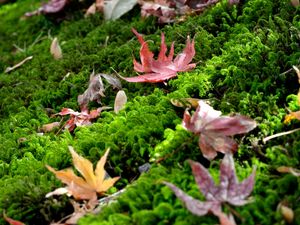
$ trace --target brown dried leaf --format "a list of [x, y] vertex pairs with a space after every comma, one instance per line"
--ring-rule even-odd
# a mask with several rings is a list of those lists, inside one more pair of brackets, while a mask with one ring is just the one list
[[126, 101], [127, 103], [127, 98], [126, 93], [122, 90], [118, 91], [118, 92], [115, 99], [114, 107], [114, 111], [116, 114], [125, 107]]
[[41, 127], [40, 130], [45, 133], [50, 132], [54, 129], [60, 126], [60, 122], [54, 122], [52, 123], [46, 124]]
[[292, 223], [294, 219], [294, 211], [290, 208], [281, 204], [280, 205], [280, 211], [285, 221], [289, 223]]
[[192, 108], [196, 108], [198, 107], [198, 103], [200, 100], [201, 99], [193, 98], [183, 98], [179, 99], [172, 99], [170, 100], [173, 105], [177, 107]]
[[62, 51], [57, 38], [55, 37], [52, 42], [50, 48], [50, 52], [54, 58], [55, 59], [57, 60], [62, 58]]
[[277, 171], [281, 173], [291, 173], [292, 175], [300, 177], [300, 171], [294, 168], [285, 166], [281, 166], [277, 168]]

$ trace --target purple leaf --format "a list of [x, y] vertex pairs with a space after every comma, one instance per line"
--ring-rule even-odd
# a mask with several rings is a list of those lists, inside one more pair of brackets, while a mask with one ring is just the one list
[[170, 188], [172, 189], [172, 190], [175, 194], [185, 205], [188, 210], [192, 213], [198, 216], [202, 216], [206, 214], [210, 211], [220, 211], [221, 209], [221, 204], [217, 202], [211, 201], [202, 202], [188, 195], [183, 191], [182, 190], [171, 183], [167, 182], [162, 182]]
[[257, 126], [256, 122], [248, 117], [239, 115], [231, 117], [227, 116], [221, 116], [221, 112], [214, 109], [203, 101], [198, 101], [198, 106], [194, 114], [191, 116], [188, 111], [185, 111], [183, 120], [182, 125], [188, 130], [200, 136], [199, 139], [199, 146], [203, 154], [203, 156], [210, 160], [216, 157], [217, 152], [228, 153], [232, 153], [236, 151], [238, 147], [237, 143], [230, 137], [227, 137], [237, 134], [247, 133], [253, 129]]
[[188, 162], [190, 163], [195, 180], [200, 190], [206, 199], [207, 200], [203, 202], [195, 199], [188, 195], [179, 188], [172, 184], [167, 182], [163, 183], [170, 187], [175, 194], [184, 204], [189, 211], [194, 214], [200, 216], [204, 215], [210, 212], [219, 217], [221, 224], [225, 224], [229, 225], [235, 224], [234, 220], [222, 212], [221, 207], [222, 203], [229, 203], [236, 206], [240, 206], [245, 204], [249, 202], [248, 197], [252, 191], [254, 186], [255, 168], [251, 175], [239, 184], [236, 174], [232, 154], [225, 154], [225, 155], [220, 165], [220, 181], [219, 185], [216, 185], [210, 174], [208, 170], [199, 163], [191, 160]]
[[43, 5], [38, 9], [32, 12], [28, 12], [24, 15], [28, 17], [40, 14], [52, 14], [57, 13], [63, 10], [66, 5], [68, 4], [68, 0], [50, 0], [49, 2]]

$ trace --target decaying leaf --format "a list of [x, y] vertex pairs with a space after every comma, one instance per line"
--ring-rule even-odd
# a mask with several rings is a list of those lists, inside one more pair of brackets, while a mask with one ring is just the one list
[[10, 225], [26, 225], [24, 223], [13, 219], [9, 217], [6, 217], [8, 216], [4, 213], [6, 212], [3, 212], [3, 217], [7, 223], [8, 222]]
[[58, 113], [54, 115], [62, 115], [60, 116], [70, 115], [70, 119], [65, 123], [64, 128], [65, 129], [69, 129], [67, 130], [72, 131], [74, 130], [76, 126], [85, 126], [90, 125], [92, 120], [98, 118], [102, 110], [108, 109], [111, 107], [100, 107], [100, 108], [93, 110], [90, 111], [90, 113], [87, 109], [80, 112], [77, 112], [71, 109], [67, 108], [64, 108]]
[[55, 37], [52, 42], [50, 48], [50, 52], [53, 57], [53, 58], [57, 60], [62, 58], [62, 51], [57, 38]]
[[32, 59], [33, 57], [34, 56], [31, 56], [27, 57], [23, 60], [12, 67], [10, 67], [6, 68], [5, 73], [8, 73], [13, 70], [21, 66], [26, 62]]
[[284, 205], [284, 204], [281, 203], [278, 205], [278, 209], [286, 222], [288, 223], [292, 223], [294, 219], [294, 211], [290, 208], [289, 207]]
[[300, 1], [298, 0], [291, 0], [291, 4], [295, 7], [298, 7], [300, 5]]
[[98, 201], [87, 201], [89, 202], [84, 201], [81, 204], [73, 200], [70, 201], [74, 209], [74, 212], [60, 220], [60, 221], [49, 224], [52, 225], [74, 225], [78, 224], [79, 219], [89, 213], [94, 213], [95, 209], [98, 204]]
[[115, 99], [114, 106], [114, 111], [116, 114], [125, 107], [126, 101], [127, 103], [127, 98], [126, 93], [122, 90], [118, 91], [118, 92]]
[[113, 88], [122, 89], [120, 81], [116, 76], [105, 74], [96, 74], [95, 75], [94, 70], [90, 76], [90, 78], [89, 85], [85, 92], [81, 95], [78, 96], [78, 102], [80, 106], [81, 110], [83, 110], [87, 109], [89, 101], [97, 101], [100, 105], [101, 103], [101, 97], [105, 97], [105, 88], [101, 77], [105, 78], [105, 79]]
[[65, 7], [68, 4], [69, 0], [50, 0], [48, 3], [44, 4], [38, 9], [32, 12], [29, 12], [25, 13], [25, 16], [28, 17], [41, 14], [53, 14], [61, 12]]
[[169, 23], [175, 21], [176, 17], [181, 16], [181, 17], [187, 14], [197, 13], [198, 14], [202, 12], [207, 8], [211, 6], [216, 4], [220, 0], [155, 0], [151, 1], [147, 0], [139, 0], [139, 4], [141, 5], [141, 14], [143, 17], [147, 17], [151, 15], [157, 17], [159, 23]]
[[171, 103], [175, 106], [177, 107], [192, 108], [196, 108], [198, 107], [198, 103], [200, 100], [201, 99], [193, 98], [183, 98], [179, 99], [171, 99]]
[[87, 16], [95, 14], [97, 10], [96, 5], [96, 3], [93, 3], [87, 10], [85, 14], [85, 17], [87, 17]]
[[128, 12], [137, 4], [137, 0], [104, 0], [104, 18], [107, 20], [115, 20], [119, 18], [123, 15]]
[[52, 123], [46, 124], [41, 127], [40, 130], [45, 133], [50, 132], [56, 128], [60, 126], [60, 122], [54, 122]]
[[149, 50], [147, 42], [145, 42], [141, 34], [140, 34], [134, 29], [132, 29], [133, 32], [137, 37], [141, 45], [140, 54], [141, 64], [134, 59], [134, 67], [135, 71], [145, 73], [145, 74], [139, 76], [133, 77], [123, 77], [121, 78], [129, 82], [146, 82], [153, 83], [162, 82], [169, 79], [177, 76], [177, 72], [181, 72], [190, 70], [196, 66], [194, 63], [190, 64], [195, 54], [194, 44], [194, 40], [191, 42], [189, 37], [188, 37], [186, 46], [182, 53], [178, 54], [173, 61], [174, 49], [174, 43], [172, 43], [168, 57], [167, 55], [166, 57], [167, 47], [165, 43], [165, 38], [162, 32], [161, 39], [161, 45], [159, 54], [157, 60], [153, 59], [154, 54]]
[[[255, 168], [249, 177], [239, 183], [236, 175], [233, 158], [231, 154], [225, 154], [225, 155], [220, 165], [220, 181], [219, 185], [216, 185], [213, 179], [208, 170], [199, 163], [195, 162], [191, 160], [188, 162], [190, 163], [195, 180], [200, 190], [206, 199], [206, 201], [200, 201], [188, 195], [183, 191], [179, 188], [172, 184], [164, 181], [164, 184], [171, 188], [175, 194], [184, 204], [187, 209], [192, 213], [198, 216], [202, 216], [208, 213], [212, 213], [219, 217], [221, 224], [234, 224], [233, 222], [231, 223], [232, 219], [227, 217], [226, 214], [222, 213], [222, 207], [221, 209], [223, 203], [228, 203], [232, 205], [239, 206], [243, 205], [249, 202], [248, 197], [251, 193], [254, 186]], [[228, 218], [226, 220], [224, 216]]]
[[104, 0], [96, 0], [87, 10], [85, 14], [86, 17], [90, 15], [95, 14], [97, 12], [103, 12], [104, 8]]
[[238, 146], [235, 140], [230, 137], [236, 134], [240, 134], [249, 132], [257, 126], [255, 121], [245, 116], [239, 115], [231, 117], [227, 116], [221, 116], [221, 112], [213, 109], [213, 108], [203, 101], [199, 101], [199, 105], [196, 110], [192, 117], [186, 109], [184, 114], [183, 123], [183, 127], [192, 132], [200, 136], [199, 139], [199, 146], [203, 154], [203, 156], [210, 160], [214, 159], [218, 152], [225, 153], [223, 154], [236, 152]]
[[294, 168], [285, 166], [281, 166], [277, 168], [277, 171], [281, 173], [290, 173], [295, 176], [300, 177], [300, 171]]
[[160, 0], [148, 1], [140, 0], [138, 1], [141, 6], [141, 16], [144, 17], [148, 17], [152, 15], [153, 16], [158, 17], [158, 22], [161, 23], [167, 23], [174, 22], [174, 20], [177, 14], [178, 14], [176, 10], [174, 2], [167, 0]]
[[[80, 156], [76, 153], [72, 147], [68, 147], [72, 156], [73, 162], [76, 169], [82, 176], [82, 177], [77, 176], [72, 169], [69, 169], [57, 171], [51, 167], [47, 165], [48, 170], [49, 170], [55, 174], [57, 178], [67, 185], [66, 188], [68, 194], [79, 200], [86, 200], [95, 201], [97, 198], [97, 194], [102, 195], [110, 188], [114, 185], [114, 183], [121, 177], [117, 177], [105, 179], [105, 173], [104, 166], [106, 162], [109, 153], [109, 149], [105, 152], [104, 156], [101, 157], [96, 166], [95, 171], [93, 169], [93, 164], [88, 160]], [[58, 193], [55, 189], [55, 191], [48, 193], [45, 197], [49, 197]]]

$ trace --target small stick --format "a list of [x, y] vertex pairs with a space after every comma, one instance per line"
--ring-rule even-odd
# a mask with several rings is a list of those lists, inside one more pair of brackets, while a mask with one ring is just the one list
[[265, 143], [270, 140], [274, 138], [290, 134], [295, 132], [300, 131], [300, 128], [298, 128], [296, 129], [284, 132], [282, 132], [269, 136], [265, 138], [262, 139], [263, 143]]
[[27, 61], [32, 59], [33, 57], [34, 56], [30, 56], [26, 58], [17, 64], [12, 67], [10, 67], [6, 68], [5, 73], [8, 73], [13, 70], [21, 66]]

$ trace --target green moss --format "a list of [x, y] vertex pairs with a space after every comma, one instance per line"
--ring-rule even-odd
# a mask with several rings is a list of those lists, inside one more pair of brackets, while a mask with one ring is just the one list
[[[235, 137], [241, 145], [236, 156], [237, 171], [240, 178], [248, 177], [253, 164], [259, 166], [253, 196], [255, 201], [242, 207], [234, 207], [243, 219], [236, 218], [238, 224], [283, 224], [282, 216], [276, 210], [277, 204], [285, 199], [295, 211], [295, 225], [299, 220], [299, 179], [289, 174], [279, 174], [275, 169], [280, 166], [299, 168], [299, 134], [295, 133], [271, 140], [264, 145], [261, 141], [262, 137], [298, 127], [298, 120], [284, 126], [283, 120], [288, 108], [293, 111], [299, 110], [296, 96], [299, 86], [296, 75], [293, 71], [285, 73], [294, 65], [299, 65], [299, 32], [300, 26], [299, 7], [295, 8], [287, 1], [249, 0], [235, 6], [229, 6], [226, 0], [221, 1], [199, 16], [189, 16], [183, 22], [161, 26], [157, 25], [154, 18], [141, 20], [138, 7], [117, 21], [104, 21], [102, 15], [96, 14], [84, 19], [82, 9], [89, 5], [92, 1], [73, 1], [60, 22], [53, 16], [37, 16], [25, 19], [20, 19], [23, 14], [38, 7], [40, 1], [26, 0], [0, 6], [0, 182], [0, 211], [5, 210], [9, 216], [29, 224], [47, 223], [58, 220], [72, 211], [67, 196], [48, 199], [43, 198], [46, 193], [62, 185], [45, 167], [46, 163], [59, 170], [71, 166], [71, 159], [67, 145], [72, 145], [83, 156], [96, 163], [107, 148], [111, 148], [107, 170], [111, 176], [121, 175], [121, 179], [116, 185], [116, 189], [126, 188], [125, 192], [113, 203], [103, 208], [100, 215], [91, 215], [81, 220], [81, 224], [217, 224], [217, 219], [212, 216], [198, 217], [191, 215], [169, 189], [158, 181], [165, 180], [171, 181], [196, 198], [203, 198], [197, 188], [186, 160], [190, 158], [209, 166], [214, 179], [218, 177], [219, 159], [211, 163], [204, 159], [198, 147], [198, 137], [184, 130], [180, 125], [184, 110], [171, 105], [170, 99], [188, 97], [209, 99], [213, 106], [225, 114], [238, 113], [252, 117], [259, 123], [258, 128], [245, 136]], [[166, 84], [141, 84], [121, 82], [129, 99], [125, 109], [116, 114], [110, 110], [105, 111], [91, 126], [76, 128], [73, 133], [66, 132], [39, 134], [41, 125], [61, 120], [51, 115], [66, 107], [78, 110], [77, 96], [83, 93], [87, 87], [90, 74], [94, 69], [96, 73], [113, 73], [112, 68], [124, 76], [134, 76], [133, 57], [139, 60], [140, 44], [131, 31], [132, 26], [142, 34], [152, 50], [158, 54], [161, 32], [165, 33], [167, 46], [175, 40], [175, 55], [181, 52], [189, 34], [195, 41], [196, 54], [193, 62], [198, 64], [194, 70], [180, 73]], [[48, 36], [58, 37], [63, 53], [63, 60], [54, 60], [49, 52], [51, 40]], [[105, 93], [106, 97], [101, 100], [103, 105], [113, 107], [116, 91], [108, 87]], [[8, 74], [2, 72], [6, 67], [14, 65], [30, 55], [34, 58]], [[140, 176], [137, 168], [150, 160], [153, 164], [150, 172]], [[97, 103], [90, 103], [90, 108], [100, 107]], [[156, 165], [157, 160], [163, 165]]]

